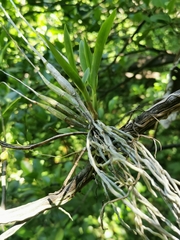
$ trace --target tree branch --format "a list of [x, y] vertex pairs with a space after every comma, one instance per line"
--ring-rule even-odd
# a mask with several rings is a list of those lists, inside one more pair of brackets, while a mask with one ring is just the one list
[[[0, 235], [0, 239], [5, 239], [13, 234], [23, 225], [30, 219], [45, 211], [46, 210], [62, 205], [71, 200], [76, 193], [82, 189], [84, 185], [86, 185], [89, 181], [93, 179], [93, 169], [91, 165], [87, 163], [87, 166], [74, 178], [65, 186], [63, 187], [59, 190], [53, 193], [49, 193], [47, 196], [40, 199], [24, 205], [14, 208], [7, 210], [0, 210], [0, 222], [1, 224], [5, 224], [14, 222], [18, 223], [15, 225], [8, 230], [2, 234]], [[15, 228], [16, 230], [13, 229]]]
[[145, 111], [131, 122], [125, 125], [120, 129], [127, 132], [136, 137], [140, 134], [141, 134], [150, 129], [155, 123], [161, 119], [166, 119], [171, 113], [176, 112], [180, 110], [180, 90], [177, 91], [171, 94], [159, 102], [152, 106], [152, 107]]
[[64, 187], [63, 187], [59, 190], [53, 193], [49, 193], [47, 196], [40, 199], [24, 205], [14, 208], [7, 210], [1, 210], [0, 213], [0, 222], [1, 224], [5, 224], [13, 222], [23, 222], [35, 216], [44, 211], [57, 206], [63, 205], [70, 200], [74, 196], [76, 192], [80, 191], [84, 185], [88, 183], [93, 177], [92, 176], [92, 168], [90, 164], [88, 164], [83, 170]]

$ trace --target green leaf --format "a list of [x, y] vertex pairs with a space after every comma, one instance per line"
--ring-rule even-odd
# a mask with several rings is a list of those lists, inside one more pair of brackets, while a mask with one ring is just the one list
[[141, 34], [143, 34], [137, 37], [137, 42], [141, 43], [140, 42], [140, 41], [146, 38], [149, 40], [149, 38], [147, 38], [148, 34], [149, 34], [153, 27], [152, 23], [148, 25], [147, 25], [145, 29], [144, 27], [144, 29]]
[[85, 72], [87, 68], [91, 69], [92, 59], [92, 54], [90, 49], [87, 43], [86, 39], [82, 40], [81, 39], [79, 46], [79, 51], [80, 61], [83, 72]]
[[79, 46], [79, 50], [80, 64], [83, 71], [84, 73], [86, 71], [87, 67], [86, 58], [85, 57], [84, 42], [85, 41], [81, 40]]
[[119, 101], [119, 97], [117, 96], [114, 97], [110, 100], [108, 104], [108, 108], [109, 112], [110, 112], [114, 111], [112, 110], [115, 109], [116, 106]]
[[84, 42], [85, 56], [87, 64], [87, 65], [91, 70], [92, 60], [93, 56], [88, 44], [87, 43], [86, 39], [84, 39]]
[[158, 13], [160, 14], [155, 14], [150, 17], [151, 22], [159, 22], [157, 21], [170, 22], [171, 20], [171, 19], [169, 15], [165, 13]]
[[167, 6], [168, 12], [169, 14], [173, 12], [176, 2], [176, 0], [173, 0], [169, 1], [169, 2]]
[[97, 77], [100, 64], [104, 47], [111, 29], [114, 19], [116, 15], [116, 11], [115, 9], [112, 13], [106, 20], [102, 25], [100, 30], [98, 34], [95, 46], [94, 54], [93, 55], [91, 71], [90, 78], [90, 85], [95, 93], [97, 85]]
[[73, 50], [70, 38], [69, 33], [65, 24], [64, 31], [64, 41], [66, 52], [67, 57], [71, 66], [74, 70], [75, 71], [77, 72], [76, 65], [74, 58]]
[[33, 168], [32, 164], [28, 161], [26, 160], [22, 160], [21, 163], [21, 169], [23, 170], [23, 174], [26, 175], [32, 173], [33, 169]]
[[101, 120], [105, 119], [104, 118], [104, 111], [103, 107], [99, 107], [98, 110], [98, 118]]
[[84, 90], [84, 86], [81, 80], [81, 79], [77, 73], [66, 59], [55, 47], [51, 42], [42, 35], [41, 35], [46, 42], [51, 51], [54, 56], [56, 60], [63, 69], [67, 75], [71, 78], [81, 92], [85, 91]]
[[12, 113], [16, 106], [16, 105], [20, 104], [17, 102], [22, 98], [20, 97], [16, 98], [13, 102], [11, 99], [11, 103], [7, 105], [7, 107], [3, 112], [3, 117], [6, 117], [6, 113], [8, 118], [9, 117], [11, 113]]
[[165, 7], [166, 3], [168, 0], [152, 0], [152, 4], [156, 7], [160, 7], [163, 8]]
[[63, 134], [64, 133], [77, 132], [77, 129], [73, 129], [73, 128], [68, 127], [66, 128], [62, 128], [57, 130], [57, 133], [62, 133]]
[[10, 40], [7, 44], [6, 43], [2, 49], [1, 48], [0, 55], [0, 63], [2, 64], [4, 57], [5, 52], [8, 46], [9, 46], [11, 42]]
[[81, 79], [77, 73], [71, 66], [69, 63], [62, 54], [58, 52], [58, 51], [51, 42], [42, 35], [41, 35], [46, 42], [55, 58], [59, 64], [63, 69], [67, 75], [71, 78], [77, 87], [81, 92], [82, 93], [85, 100], [86, 100], [86, 104], [90, 112], [92, 112], [94, 116], [94, 118], [96, 118], [96, 114], [94, 109], [93, 108], [90, 98], [89, 93], [88, 93], [86, 88]]
[[64, 236], [64, 229], [60, 228], [62, 229], [58, 229], [58, 231], [57, 231], [55, 236], [55, 240], [63, 240]]
[[86, 84], [90, 75], [90, 70], [88, 67], [84, 73], [82, 80], [84, 84]]

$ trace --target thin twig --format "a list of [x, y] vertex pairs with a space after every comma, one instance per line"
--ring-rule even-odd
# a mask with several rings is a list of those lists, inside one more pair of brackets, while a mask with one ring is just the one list
[[76, 160], [68, 175], [65, 180], [63, 184], [63, 186], [66, 186], [71, 178], [77, 166], [79, 161], [83, 155], [86, 150], [86, 148], [83, 148], [80, 153], [80, 154]]
[[30, 150], [38, 147], [48, 143], [54, 140], [65, 137], [69, 136], [80, 135], [87, 135], [87, 133], [85, 132], [70, 132], [72, 133], [68, 133], [60, 134], [56, 135], [50, 138], [38, 143], [25, 146], [21, 146], [17, 145], [9, 144], [5, 142], [0, 140], [0, 146], [5, 147], [3, 148], [7, 148], [19, 150]]

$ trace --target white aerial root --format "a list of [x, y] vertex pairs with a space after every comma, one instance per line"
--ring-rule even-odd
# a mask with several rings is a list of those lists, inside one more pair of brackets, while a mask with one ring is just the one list
[[[180, 236], [180, 222], [179, 218], [180, 214], [180, 191], [178, 187], [180, 183], [176, 180], [172, 179], [170, 176], [161, 166], [148, 150], [137, 140], [127, 133], [113, 127], [105, 126], [102, 122], [97, 121], [89, 132], [87, 138], [87, 148], [89, 160], [94, 169], [101, 180], [104, 190], [109, 200], [112, 193], [117, 200], [111, 200], [107, 203], [113, 203], [120, 200], [131, 209], [135, 217], [135, 227], [137, 233], [146, 239], [148, 239], [146, 233], [148, 232], [163, 239], [169, 239], [178, 240]], [[148, 189], [152, 194], [153, 199], [162, 198], [174, 217], [174, 224], [169, 221], [167, 217], [162, 215], [162, 213], [139, 192], [136, 183], [139, 181], [146, 185]], [[146, 209], [146, 213], [142, 212], [142, 207]], [[126, 222], [124, 225], [129, 226]]]

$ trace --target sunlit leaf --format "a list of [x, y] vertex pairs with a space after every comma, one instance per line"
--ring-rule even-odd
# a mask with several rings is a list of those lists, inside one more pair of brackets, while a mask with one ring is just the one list
[[169, 14], [173, 12], [176, 2], [176, 0], [173, 0], [169, 1], [169, 2], [167, 6], [168, 12]]
[[165, 7], [165, 5], [166, 1], [164, 0], [152, 0], [152, 4], [157, 7], [163, 7], [161, 8]]
[[169, 15], [165, 13], [161, 13], [159, 14], [155, 14], [150, 17], [151, 21], [153, 22], [162, 21], [166, 22], [170, 22], [171, 19]]
[[29, 162], [31, 161], [23, 160], [21, 162], [21, 169], [23, 170], [23, 174], [26, 175], [32, 172], [33, 171], [33, 167], [31, 163]]
[[52, 53], [59, 64], [63, 69], [67, 75], [71, 78], [77, 87], [82, 93], [87, 103], [88, 107], [90, 110], [90, 111], [94, 112], [93, 108], [92, 108], [89, 95], [86, 88], [78, 74], [76, 72], [65, 58], [54, 46], [51, 42], [42, 35], [42, 36], [48, 45]]
[[80, 78], [77, 73], [70, 64], [65, 58], [55, 47], [49, 40], [42, 35], [43, 38], [46, 42], [52, 53], [59, 64], [63, 69], [67, 75], [71, 78], [79, 89], [80, 91], [84, 91], [84, 86]]
[[87, 68], [87, 64], [85, 56], [84, 46], [84, 42], [85, 41], [81, 40], [79, 46], [79, 54], [81, 67], [83, 71], [84, 72], [85, 72]]
[[91, 70], [92, 61], [92, 58], [93, 56], [88, 44], [87, 43], [86, 39], [84, 39], [84, 46], [85, 56], [87, 64], [87, 68], [88, 66]]
[[105, 21], [102, 25], [100, 30], [98, 34], [95, 46], [94, 54], [93, 55], [91, 72], [90, 79], [90, 84], [94, 90], [94, 92], [97, 86], [97, 76], [101, 60], [102, 56], [102, 55], [104, 48], [106, 42], [112, 26], [113, 24], [114, 19], [116, 15], [116, 11], [115, 9], [112, 13]]
[[90, 70], [88, 67], [84, 73], [84, 74], [82, 78], [83, 83], [86, 84], [90, 75]]
[[68, 59], [71, 66], [74, 70], [75, 71], [77, 72], [76, 65], [74, 58], [73, 50], [70, 38], [69, 33], [65, 24], [64, 33], [64, 42], [66, 51], [66, 55]]
[[87, 68], [91, 69], [92, 61], [92, 54], [90, 49], [87, 43], [86, 39], [83, 40], [82, 39], [79, 45], [79, 50], [80, 60], [81, 66], [84, 72], [85, 72]]

